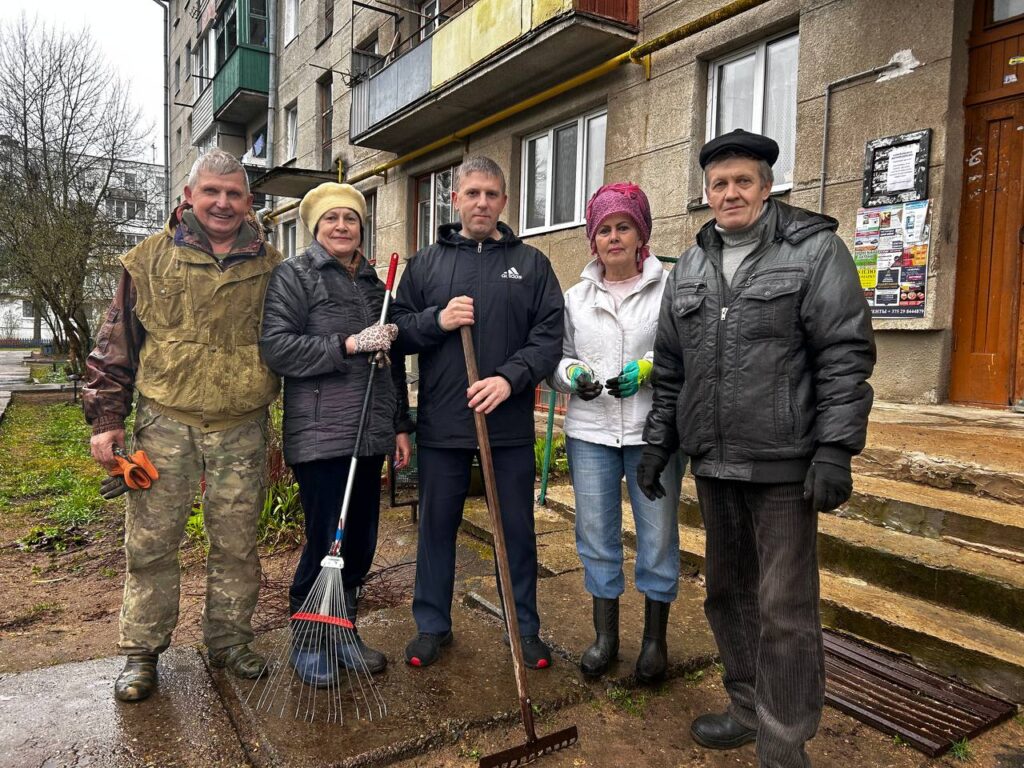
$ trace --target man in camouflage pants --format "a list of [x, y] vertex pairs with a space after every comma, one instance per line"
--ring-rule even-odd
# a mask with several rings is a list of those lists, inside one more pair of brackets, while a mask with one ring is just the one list
[[133, 448], [144, 450], [160, 474], [148, 490], [130, 491], [125, 525], [126, 575], [118, 646], [128, 662], [115, 684], [115, 697], [123, 702], [147, 699], [156, 684], [157, 655], [169, 646], [178, 615], [180, 572], [177, 552], [202, 477], [206, 479], [202, 510], [210, 547], [207, 562], [207, 589], [203, 628], [211, 666], [226, 668], [240, 678], [257, 678], [267, 662], [247, 646], [252, 639], [251, 618], [258, 596], [260, 568], [256, 547], [257, 523], [265, 492], [267, 408], [277, 395], [279, 381], [260, 359], [258, 345], [263, 297], [271, 271], [282, 258], [247, 220], [252, 199], [244, 169], [232, 155], [214, 149], [195, 163], [184, 191], [186, 202], [174, 211], [166, 227], [124, 255], [121, 281], [87, 364], [87, 384], [83, 392], [85, 415], [93, 429], [92, 456], [107, 469], [116, 466], [113, 451], [125, 445], [124, 421], [138, 392]]

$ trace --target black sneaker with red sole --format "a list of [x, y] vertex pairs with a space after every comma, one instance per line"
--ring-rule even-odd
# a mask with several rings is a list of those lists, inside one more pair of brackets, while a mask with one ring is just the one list
[[409, 665], [417, 667], [426, 667], [437, 661], [440, 656], [442, 647], [450, 645], [453, 640], [453, 634], [450, 630], [446, 634], [419, 633], [405, 648], [405, 659]]

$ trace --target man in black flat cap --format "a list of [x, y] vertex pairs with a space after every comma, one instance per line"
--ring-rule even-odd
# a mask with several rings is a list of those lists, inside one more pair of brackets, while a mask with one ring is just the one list
[[640, 487], [651, 499], [665, 494], [658, 478], [673, 451], [681, 450], [692, 463], [706, 535], [706, 614], [720, 651], [730, 705], [726, 713], [701, 715], [690, 725], [693, 738], [706, 748], [729, 749], [756, 739], [761, 768], [803, 768], [810, 765], [803, 744], [816, 733], [825, 691], [816, 546], [817, 512], [832, 510], [849, 499], [852, 489], [851, 460], [864, 446], [873, 393], [868, 381], [876, 359], [870, 317], [853, 261], [831, 218], [770, 199], [778, 145], [768, 137], [737, 130], [706, 143], [699, 155], [713, 219], [698, 232], [697, 243], [679, 259], [665, 288], [654, 352], [653, 405], [644, 430], [645, 448], [637, 473]]

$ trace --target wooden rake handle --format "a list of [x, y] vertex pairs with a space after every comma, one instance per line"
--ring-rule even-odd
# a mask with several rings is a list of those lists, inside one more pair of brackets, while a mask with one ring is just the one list
[[[536, 740], [531, 703], [527, 689], [525, 669], [507, 550], [497, 494], [493, 463], [485, 415], [474, 410], [474, 417], [487, 504], [493, 535], [503, 609], [512, 652], [513, 665], [523, 724], [530, 743]], [[469, 386], [480, 380], [470, 325], [461, 326], [461, 337]]]

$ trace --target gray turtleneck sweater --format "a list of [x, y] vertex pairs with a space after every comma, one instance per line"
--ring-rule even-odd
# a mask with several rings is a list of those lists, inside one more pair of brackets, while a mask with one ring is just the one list
[[722, 270], [729, 285], [733, 285], [733, 278], [748, 255], [754, 252], [763, 241], [769, 206], [765, 204], [759, 216], [752, 224], [745, 228], [737, 230], [725, 230], [716, 224], [715, 229], [721, 237], [723, 242], [722, 259]]

